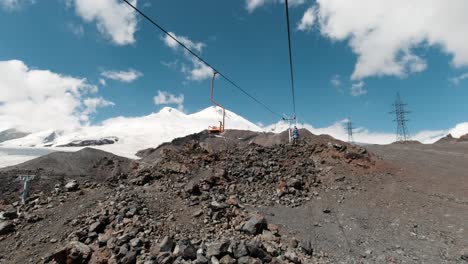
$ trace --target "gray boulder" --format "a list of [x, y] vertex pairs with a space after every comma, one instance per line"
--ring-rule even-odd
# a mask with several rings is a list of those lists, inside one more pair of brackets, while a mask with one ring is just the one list
[[267, 222], [265, 218], [261, 215], [257, 214], [255, 214], [250, 217], [248, 221], [247, 221], [243, 224], [241, 229], [242, 231], [252, 235], [256, 235], [261, 233], [267, 226]]

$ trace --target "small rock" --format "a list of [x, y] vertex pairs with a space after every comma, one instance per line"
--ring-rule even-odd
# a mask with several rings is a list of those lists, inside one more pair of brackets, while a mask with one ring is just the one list
[[197, 257], [196, 249], [188, 239], [182, 239], [178, 244], [179, 251], [179, 255], [185, 260], [195, 260]]
[[125, 264], [131, 264], [135, 263], [136, 259], [136, 252], [132, 250], [130, 251], [127, 252], [127, 253], [122, 259], [120, 263]]
[[201, 209], [196, 211], [191, 215], [194, 217], [198, 217], [202, 215], [203, 213], [203, 209], [202, 211]]
[[71, 180], [73, 181], [68, 182], [65, 186], [66, 191], [70, 192], [78, 190], [79, 185], [77, 181], [75, 180]]
[[230, 243], [229, 241], [224, 241], [222, 242], [214, 243], [207, 245], [207, 247], [206, 256], [209, 258], [213, 256], [219, 257], [218, 256], [226, 254], [229, 247]]
[[157, 257], [156, 259], [157, 263], [166, 264], [172, 263], [173, 258], [170, 252], [161, 252]]
[[233, 254], [235, 258], [240, 258], [248, 255], [248, 251], [244, 241], [242, 241], [238, 243], [235, 243], [235, 245], [231, 245]]
[[91, 257], [92, 251], [88, 246], [82, 243], [75, 241], [73, 241], [68, 244], [66, 248], [67, 255], [67, 259], [66, 263], [87, 263], [90, 257]]
[[211, 256], [210, 262], [211, 260], [211, 264], [220, 264], [218, 259], [214, 256], [212, 258]]
[[99, 222], [96, 222], [90, 225], [89, 229], [89, 233], [90, 232], [102, 233], [104, 231], [105, 227], [106, 226], [102, 223], [98, 221]]
[[126, 213], [125, 216], [128, 217], [133, 217], [137, 212], [137, 208], [135, 207], [130, 208]]
[[12, 220], [17, 218], [18, 216], [17, 212], [15, 208], [10, 208], [4, 211], [5, 212], [0, 213], [0, 219], [7, 220]]
[[133, 238], [135, 239], [130, 240], [130, 243], [131, 247], [135, 248], [136, 247], [141, 247], [143, 245], [143, 241], [142, 243], [141, 239], [137, 238]]
[[468, 248], [464, 248], [466, 249], [462, 250], [461, 255], [461, 259], [466, 260], [468, 261]]
[[313, 254], [313, 250], [311, 241], [309, 240], [302, 240], [299, 244], [299, 246], [305, 254], [309, 255], [309, 256]]
[[228, 206], [227, 204], [218, 202], [217, 201], [213, 201], [212, 203], [211, 201], [210, 207], [214, 210], [221, 210], [227, 208]]
[[296, 238], [293, 238], [289, 240], [289, 246], [292, 248], [296, 248], [298, 246], [298, 242]]
[[231, 257], [232, 256], [226, 255], [220, 259], [219, 262], [221, 264], [235, 264], [236, 262], [236, 260]]
[[262, 244], [258, 241], [252, 240], [248, 242], [247, 241], [246, 246], [250, 256], [256, 258], [264, 259], [265, 258], [268, 256], [268, 253], [262, 249]]
[[191, 182], [189, 182], [184, 188], [185, 191], [191, 195], [196, 196], [200, 196], [202, 194], [198, 184]]
[[164, 237], [162, 241], [159, 243], [158, 248], [158, 252], [172, 252], [173, 249], [175, 245], [174, 241], [169, 237], [167, 236], [165, 237]]
[[14, 232], [14, 226], [11, 222], [5, 221], [0, 221], [0, 235], [5, 235], [9, 233]]
[[196, 259], [195, 262], [197, 264], [208, 264], [209, 262], [209, 261], [206, 257], [201, 254], [198, 254]]
[[263, 229], [267, 228], [267, 223], [266, 219], [263, 216], [256, 214], [250, 217], [248, 221], [243, 224], [241, 230], [249, 234], [254, 235], [261, 233]]
[[286, 259], [287, 259], [294, 263], [300, 263], [299, 260], [298, 256], [293, 251], [289, 250], [287, 251], [286, 251], [285, 255], [284, 255]]

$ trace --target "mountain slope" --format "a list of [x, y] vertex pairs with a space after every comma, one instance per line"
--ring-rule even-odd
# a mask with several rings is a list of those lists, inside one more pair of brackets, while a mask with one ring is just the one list
[[26, 137], [25, 136], [29, 135], [29, 133], [22, 132], [16, 129], [6, 129], [8, 130], [1, 131], [0, 134], [0, 143], [3, 142], [10, 140]]
[[[168, 107], [165, 107], [158, 112], [142, 117], [118, 117], [106, 120], [100, 125], [84, 127], [76, 131], [55, 133], [56, 137], [51, 140], [50, 135], [56, 131], [44, 131], [32, 134], [24, 138], [7, 141], [1, 145], [8, 147], [19, 147], [24, 146], [33, 147], [39, 147], [50, 146], [55, 147], [73, 142], [89, 140], [97, 140], [112, 137], [119, 139], [113, 144], [92, 147], [107, 151], [125, 157], [136, 158], [135, 153], [139, 150], [151, 147], [156, 147], [165, 142], [171, 141], [175, 138], [184, 136], [202, 131], [211, 125], [217, 125], [222, 118], [222, 109], [215, 107], [210, 107], [196, 113], [190, 114], [186, 114], [176, 109]], [[263, 131], [260, 127], [254, 124], [242, 117], [230, 111], [226, 111], [226, 128], [256, 131]], [[75, 147], [70, 150], [76, 150]], [[44, 140], [48, 137], [49, 140]]]

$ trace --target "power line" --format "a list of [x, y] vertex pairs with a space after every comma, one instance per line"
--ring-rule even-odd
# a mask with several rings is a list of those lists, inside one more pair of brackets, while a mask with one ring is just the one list
[[227, 81], [247, 96], [262, 106], [270, 112], [275, 115], [281, 117], [281, 115], [277, 113], [270, 108], [265, 104], [260, 101], [243, 89], [233, 81], [214, 67], [193, 51], [177, 39], [161, 26], [132, 4], [127, 0], [123, 0], [124, 2], [138, 13], [148, 21], [176, 42], [182, 47], [195, 57], [200, 61], [217, 73]]
[[295, 117], [296, 112], [295, 99], [294, 82], [293, 67], [292, 52], [291, 43], [290, 24], [289, 13], [289, 9], [288, 0], [285, 0], [286, 17], [287, 21], [288, 42], [289, 52], [290, 71], [291, 81], [292, 100], [293, 102], [293, 111]]

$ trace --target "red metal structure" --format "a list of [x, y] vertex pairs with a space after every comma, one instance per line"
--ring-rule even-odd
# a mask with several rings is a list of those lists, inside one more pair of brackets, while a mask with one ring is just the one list
[[213, 134], [219, 134], [224, 132], [225, 122], [225, 109], [222, 105], [215, 101], [213, 97], [214, 93], [214, 82], [217, 72], [214, 72], [213, 75], [211, 82], [211, 91], [210, 100], [217, 106], [223, 109], [223, 120], [218, 122], [220, 123], [219, 126], [209, 126], [208, 129], [208, 133]]

